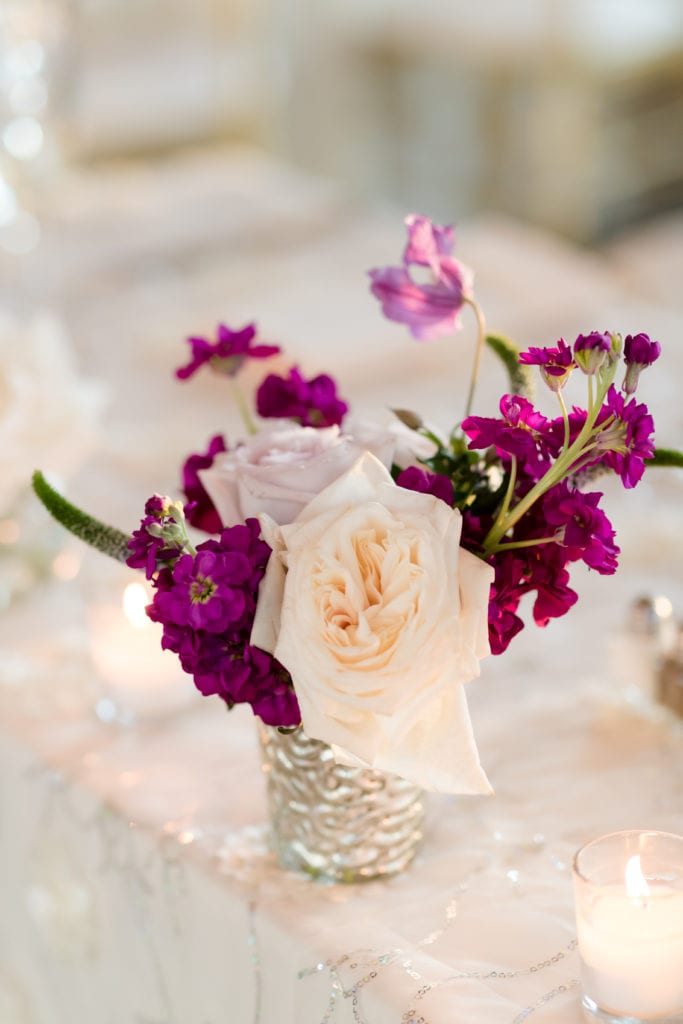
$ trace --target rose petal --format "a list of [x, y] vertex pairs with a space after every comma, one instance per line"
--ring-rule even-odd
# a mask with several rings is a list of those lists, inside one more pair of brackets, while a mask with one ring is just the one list
[[[343, 764], [358, 765], [390, 772], [409, 779], [431, 791], [473, 795], [494, 793], [480, 762], [463, 687], [458, 687], [445, 693], [428, 707], [423, 709], [419, 718], [401, 742], [397, 743], [390, 735], [386, 736], [371, 762], [349, 756], [344, 748], [334, 746], [335, 759]], [[310, 736], [309, 728], [304, 719], [304, 727]]]

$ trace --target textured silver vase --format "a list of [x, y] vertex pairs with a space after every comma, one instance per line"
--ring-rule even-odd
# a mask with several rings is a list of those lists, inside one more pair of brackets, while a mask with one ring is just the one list
[[343, 766], [335, 763], [330, 746], [308, 737], [301, 729], [283, 735], [273, 728], [261, 727], [260, 734], [272, 830], [272, 844], [280, 863], [286, 868], [331, 881], [353, 882], [396, 874], [406, 868], [413, 858], [422, 838], [423, 790], [396, 776], [377, 771]]

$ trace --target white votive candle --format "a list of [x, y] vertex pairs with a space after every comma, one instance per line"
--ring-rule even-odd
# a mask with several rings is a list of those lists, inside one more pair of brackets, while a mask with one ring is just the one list
[[683, 837], [661, 832], [629, 831], [606, 836], [589, 843], [577, 853], [574, 864], [574, 876], [578, 942], [581, 959], [585, 1009], [635, 1021], [683, 1020]]

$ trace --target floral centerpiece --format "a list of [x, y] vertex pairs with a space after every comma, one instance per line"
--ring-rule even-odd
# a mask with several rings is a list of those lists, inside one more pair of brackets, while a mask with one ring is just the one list
[[[403, 324], [422, 342], [458, 330], [464, 309], [474, 312], [479, 334], [464, 418], [444, 437], [411, 411], [397, 411], [391, 428], [353, 421], [332, 377], [325, 374], [308, 379], [294, 366], [286, 375], [266, 374], [256, 393], [257, 423], [239, 390], [238, 377], [245, 363], [270, 359], [280, 348], [260, 341], [254, 324], [237, 331], [220, 324], [216, 339], [189, 338], [190, 358], [176, 373], [181, 381], [205, 370], [225, 376], [235, 389], [248, 436], [236, 442], [216, 434], [202, 453], [189, 456], [183, 470], [184, 501], [153, 495], [132, 537], [93, 520], [57, 496], [38, 473], [35, 488], [52, 512], [83, 538], [145, 572], [155, 589], [147, 614], [162, 627], [162, 646], [175, 652], [201, 694], [218, 696], [230, 707], [246, 702], [266, 725], [288, 732], [302, 725], [306, 735], [329, 746], [336, 763], [392, 773], [429, 789], [463, 793], [490, 792], [471, 731], [463, 685], [478, 675], [484, 655], [501, 655], [524, 625], [518, 609], [524, 595], [533, 594], [531, 613], [538, 626], [566, 613], [578, 599], [570, 584], [571, 565], [581, 561], [602, 575], [615, 573], [620, 549], [593, 482], [601, 472], [617, 473], [626, 489], [636, 487], [648, 463], [681, 463], [677, 453], [655, 452], [652, 415], [635, 396], [641, 372], [660, 356], [660, 345], [641, 332], [625, 336], [597, 330], [520, 353], [506, 337], [488, 334], [468, 269], [453, 257], [454, 232], [420, 216], [407, 217], [408, 238], [401, 264], [370, 271], [371, 290], [388, 318]], [[473, 415], [473, 400], [482, 347], [487, 344], [502, 358], [511, 386], [494, 417]], [[529, 398], [536, 371], [558, 405], [554, 417], [541, 413]], [[579, 380], [585, 388], [585, 402], [568, 407], [563, 396]]]

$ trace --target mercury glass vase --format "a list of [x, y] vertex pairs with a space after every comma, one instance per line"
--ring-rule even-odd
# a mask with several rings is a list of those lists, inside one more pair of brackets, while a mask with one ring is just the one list
[[261, 727], [260, 734], [272, 831], [272, 844], [279, 861], [285, 868], [333, 882], [355, 882], [393, 875], [402, 871], [410, 864], [421, 842], [424, 811], [422, 789], [396, 776], [379, 771], [343, 766], [335, 762], [331, 748], [324, 743], [311, 739], [300, 729], [284, 734], [273, 728]]

